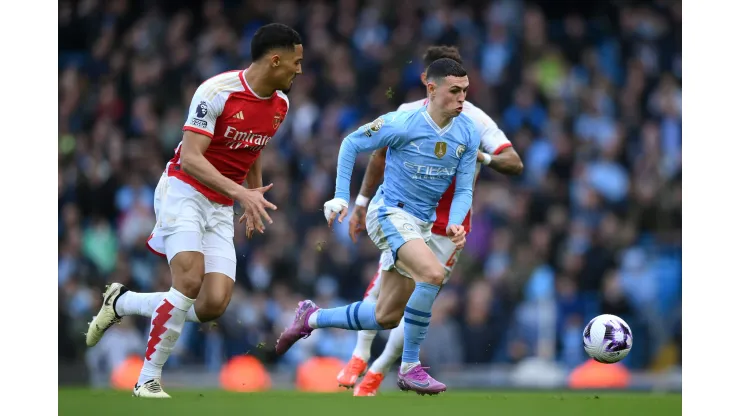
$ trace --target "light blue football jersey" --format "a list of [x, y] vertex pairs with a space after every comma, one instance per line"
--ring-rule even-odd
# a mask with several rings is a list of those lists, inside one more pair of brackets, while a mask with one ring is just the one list
[[425, 222], [433, 222], [436, 217], [435, 210], [442, 194], [449, 188], [453, 177], [457, 176], [455, 191], [451, 207], [449, 225], [461, 225], [470, 208], [480, 139], [473, 120], [463, 113], [456, 117], [444, 128], [440, 128], [432, 119], [426, 106], [415, 110], [390, 112], [361, 127], [344, 139], [339, 151], [335, 197], [350, 201], [350, 180], [357, 154], [388, 146], [384, 180], [379, 188], [374, 199], [382, 198], [385, 205], [399, 207]]

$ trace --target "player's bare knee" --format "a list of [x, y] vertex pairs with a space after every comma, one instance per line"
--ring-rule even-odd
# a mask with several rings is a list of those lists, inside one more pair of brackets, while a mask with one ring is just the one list
[[444, 270], [440, 264], [434, 264], [436, 265], [431, 265], [422, 269], [418, 275], [415, 280], [418, 282], [422, 282], [438, 286], [441, 286], [444, 280], [445, 275]]
[[202, 322], [207, 322], [215, 320], [221, 317], [224, 313], [228, 305], [228, 299], [221, 298], [221, 299], [210, 297], [201, 302], [196, 302], [195, 308], [195, 312], [198, 318]]
[[202, 285], [204, 273], [204, 266], [203, 255], [198, 252], [181, 252], [174, 256], [170, 264], [173, 280], [173, 287], [189, 298], [197, 298]]

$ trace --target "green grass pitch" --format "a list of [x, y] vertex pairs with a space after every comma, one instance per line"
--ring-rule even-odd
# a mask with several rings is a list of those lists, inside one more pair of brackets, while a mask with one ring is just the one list
[[681, 414], [681, 394], [624, 393], [618, 392], [552, 392], [454, 391], [435, 396], [418, 396], [414, 393], [382, 392], [377, 397], [355, 398], [350, 393], [318, 394], [294, 392], [244, 393], [232, 393], [215, 390], [167, 390], [174, 398], [170, 400], [145, 400], [131, 397], [130, 392], [102, 390], [72, 389], [59, 388], [58, 413], [63, 416], [82, 415], [130, 416], [167, 415], [177, 416], [194, 415], [202, 416], [247, 415], [263, 416], [267, 415], [374, 416], [409, 415], [413, 416], [524, 415], [571, 416], [583, 415], [614, 416], [636, 416], [640, 415], [665, 416]]

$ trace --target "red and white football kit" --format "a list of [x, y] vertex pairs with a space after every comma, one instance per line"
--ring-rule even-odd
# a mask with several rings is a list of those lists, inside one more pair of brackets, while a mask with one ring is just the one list
[[[444, 284], [448, 281], [461, 252], [446, 234], [446, 230], [455, 187], [455, 177], [452, 182], [439, 201], [436, 211], [436, 219], [432, 228], [432, 237], [428, 245], [443, 265], [445, 270]], [[463, 112], [473, 120], [480, 135], [480, 150], [486, 153], [498, 154], [512, 145], [504, 133], [490, 117], [483, 111], [466, 100], [463, 105]], [[376, 300], [380, 292], [381, 270], [380, 265], [365, 294], [365, 299]], [[427, 104], [427, 98], [409, 103], [402, 104], [397, 111], [408, 111], [417, 109]], [[463, 222], [466, 233], [471, 231], [471, 208]], [[482, 164], [478, 163], [476, 167], [476, 180]]]
[[[183, 131], [190, 131], [210, 137], [211, 141], [204, 156], [221, 174], [241, 185], [244, 181], [250, 168], [277, 131], [289, 110], [289, 100], [283, 92], [277, 91], [268, 97], [260, 97], [250, 88], [245, 79], [246, 70], [228, 72], [212, 77], [201, 84], [194, 94]], [[180, 163], [181, 142], [176, 149], [174, 157], [169, 161], [155, 191], [154, 202], [156, 225], [147, 242], [148, 247], [156, 254], [167, 257], [169, 263], [178, 252], [195, 251], [205, 254], [205, 273], [218, 272], [235, 279], [236, 263], [234, 243], [234, 221], [233, 200], [209, 188], [182, 170]]]

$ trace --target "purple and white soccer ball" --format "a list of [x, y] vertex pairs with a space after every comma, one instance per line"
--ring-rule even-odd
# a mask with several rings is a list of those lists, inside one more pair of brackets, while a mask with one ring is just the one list
[[604, 314], [596, 317], [591, 320], [584, 329], [583, 336], [584, 348], [588, 355], [598, 362], [609, 364], [618, 362], [625, 358], [631, 350], [633, 341], [632, 331], [625, 321], [617, 316], [608, 314]]

